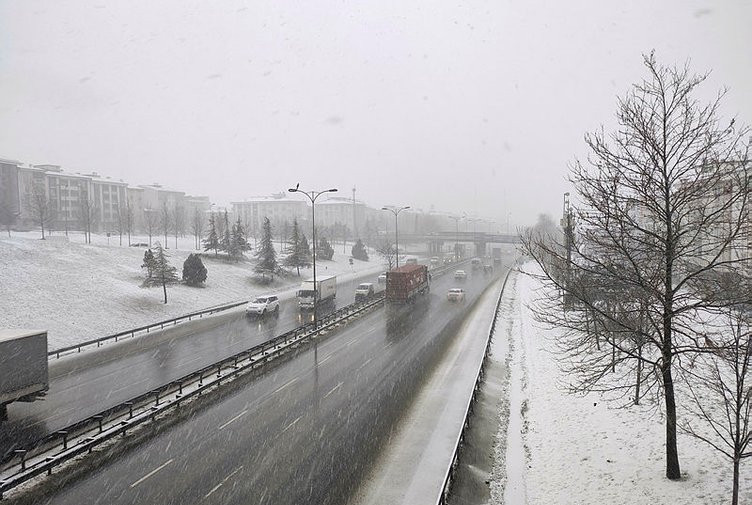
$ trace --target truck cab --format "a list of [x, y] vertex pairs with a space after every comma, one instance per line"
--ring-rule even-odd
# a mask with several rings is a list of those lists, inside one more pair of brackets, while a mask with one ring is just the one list
[[336, 296], [336, 276], [325, 276], [327, 277], [318, 278], [314, 284], [314, 280], [306, 280], [301, 284], [301, 288], [297, 293], [298, 303], [300, 310], [313, 310], [316, 304], [320, 304], [334, 300]]

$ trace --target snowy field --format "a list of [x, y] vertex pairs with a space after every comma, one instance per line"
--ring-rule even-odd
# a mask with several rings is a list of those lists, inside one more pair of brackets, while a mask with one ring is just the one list
[[[103, 235], [92, 235], [92, 245], [86, 245], [81, 234], [71, 234], [68, 240], [58, 232], [46, 240], [40, 240], [38, 231], [0, 236], [0, 328], [40, 328], [49, 330], [49, 347], [53, 349], [184, 314], [193, 311], [251, 297], [262, 293], [294, 290], [302, 279], [312, 276], [311, 269], [301, 270], [301, 278], [294, 274], [283, 279], [277, 278], [271, 286], [259, 286], [252, 281], [253, 262], [228, 263], [221, 260], [203, 259], [209, 274], [204, 288], [198, 288], [179, 285], [168, 286], [168, 305], [163, 304], [161, 287], [140, 287], [145, 275], [141, 268], [145, 247], [118, 246], [118, 236], [108, 238]], [[343, 253], [343, 245], [334, 243], [334, 260], [317, 262], [317, 273], [339, 275], [378, 272], [384, 269], [377, 255], [370, 250], [370, 262], [354, 261], [354, 266], [349, 264], [349, 252], [352, 244], [348, 244], [347, 253]], [[183, 262], [193, 250], [193, 237], [180, 238], [177, 250], [172, 236], [168, 241], [170, 260], [181, 276]], [[148, 237], [132, 237], [132, 242], [148, 242]]]
[[[597, 394], [573, 397], [561, 388], [567, 381], [551, 352], [555, 330], [539, 327], [527, 306], [535, 301], [539, 281], [522, 274], [513, 274], [502, 307], [502, 319], [493, 342], [492, 358], [510, 364], [510, 379], [506, 392], [510, 398], [508, 419], [504, 411], [497, 436], [494, 475], [491, 487], [493, 503], [542, 505], [665, 504], [717, 504], [731, 502], [732, 465], [730, 461], [702, 442], [679, 434], [679, 453], [684, 479], [675, 483], [665, 478], [664, 420], [661, 414], [644, 407], [617, 409], [603, 401]], [[752, 503], [752, 481], [748, 468], [742, 462], [740, 503]], [[532, 270], [537, 268], [528, 263], [524, 268]]]

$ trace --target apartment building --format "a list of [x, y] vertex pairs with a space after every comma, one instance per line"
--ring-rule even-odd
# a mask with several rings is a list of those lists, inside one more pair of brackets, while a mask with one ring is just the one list
[[275, 228], [281, 226], [286, 222], [291, 223], [294, 219], [300, 222], [308, 221], [310, 217], [310, 206], [301, 198], [289, 198], [286, 193], [278, 193], [273, 195], [252, 197], [243, 201], [231, 203], [233, 215], [240, 218], [247, 227], [250, 234], [254, 236], [261, 230], [264, 218], [268, 217]]

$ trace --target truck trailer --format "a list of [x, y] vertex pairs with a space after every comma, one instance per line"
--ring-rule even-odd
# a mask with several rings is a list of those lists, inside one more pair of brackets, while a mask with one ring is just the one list
[[47, 347], [47, 332], [36, 330], [0, 330], [0, 420], [4, 420], [7, 416], [7, 404], [16, 401], [30, 402], [36, 400], [49, 389]]
[[387, 272], [386, 289], [385, 295], [388, 302], [397, 303], [405, 303], [411, 301], [418, 296], [430, 292], [430, 279], [427, 266], [411, 264], [396, 268]]
[[314, 309], [314, 296], [316, 296], [316, 303], [321, 304], [329, 301], [333, 301], [336, 297], [336, 288], [337, 290], [336, 276], [326, 276], [322, 277], [317, 277], [315, 285], [313, 279], [304, 281], [303, 282], [300, 289], [297, 293], [298, 302], [300, 310], [310, 310]]

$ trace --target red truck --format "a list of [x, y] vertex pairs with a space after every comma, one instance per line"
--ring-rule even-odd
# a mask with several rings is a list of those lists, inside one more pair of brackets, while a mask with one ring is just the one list
[[430, 289], [430, 277], [427, 266], [415, 264], [408, 264], [387, 272], [386, 287], [385, 295], [388, 302], [401, 303], [405, 303], [413, 300], [416, 296], [428, 293]]

